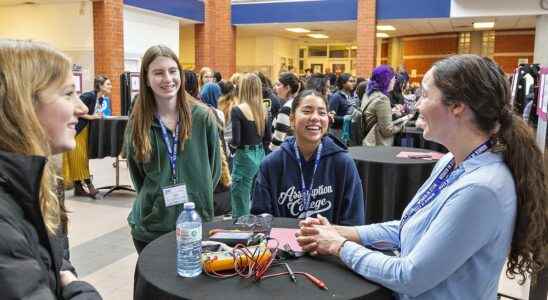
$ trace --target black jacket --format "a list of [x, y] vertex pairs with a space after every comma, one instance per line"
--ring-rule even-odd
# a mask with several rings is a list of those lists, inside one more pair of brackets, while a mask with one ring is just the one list
[[62, 289], [60, 285], [60, 270], [66, 270], [75, 271], [68, 261], [63, 260], [63, 250], [58, 236], [48, 236], [39, 205], [39, 186], [46, 160], [42, 157], [21, 155], [0, 151], [0, 292], [2, 299], [75, 299], [79, 300], [96, 299], [102, 298], [90, 284], [76, 280]]

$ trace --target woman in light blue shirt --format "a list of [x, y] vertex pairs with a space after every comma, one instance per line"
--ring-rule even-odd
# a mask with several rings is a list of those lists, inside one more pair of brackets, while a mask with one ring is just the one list
[[[509, 101], [510, 95], [503, 71], [491, 60], [473, 55], [458, 55], [437, 62], [425, 75], [422, 84], [423, 93], [418, 104], [420, 115], [416, 125], [424, 129], [424, 138], [440, 143], [451, 151], [437, 163], [431, 175], [405, 209], [401, 220], [356, 227], [333, 226], [323, 217], [302, 220], [298, 240], [303, 249], [314, 254], [339, 256], [347, 266], [367, 279], [380, 284], [394, 291], [400, 299], [495, 299], [500, 273], [507, 258], [507, 276], [523, 279], [540, 270], [544, 264], [543, 252], [548, 241], [546, 196], [548, 191], [546, 184], [541, 153], [535, 144], [532, 132], [523, 121], [512, 113]], [[398, 256], [390, 256], [375, 250], [397, 250]]]

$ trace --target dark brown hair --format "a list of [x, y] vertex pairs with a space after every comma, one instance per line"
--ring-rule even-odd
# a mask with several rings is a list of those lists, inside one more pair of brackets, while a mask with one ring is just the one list
[[94, 91], [98, 93], [100, 90], [102, 85], [109, 79], [107, 76], [103, 75], [99, 75], [95, 77], [94, 82]]
[[498, 65], [491, 60], [474, 55], [457, 55], [442, 60], [434, 64], [433, 75], [435, 85], [443, 93], [442, 100], [446, 105], [462, 102], [467, 105], [473, 112], [476, 125], [480, 130], [491, 135], [496, 143], [492, 151], [502, 151], [504, 159], [512, 174], [515, 181], [517, 197], [517, 216], [507, 266], [506, 276], [512, 279], [518, 274], [520, 284], [524, 283], [526, 277], [539, 271], [544, 267], [546, 246], [548, 242], [546, 196], [548, 191], [546, 179], [543, 167], [543, 156], [536, 144], [533, 133], [524, 121], [513, 113], [511, 108], [509, 87], [504, 73]]
[[140, 91], [138, 101], [136, 102], [130, 118], [131, 122], [130, 125], [133, 143], [135, 150], [136, 159], [140, 161], [148, 161], [152, 151], [152, 147], [149, 133], [154, 119], [154, 115], [157, 109], [154, 94], [147, 82], [149, 66], [157, 57], [164, 57], [171, 58], [177, 65], [181, 78], [180, 77], [181, 84], [180, 88], [177, 92], [177, 103], [176, 108], [178, 112], [181, 126], [180, 133], [180, 146], [182, 150], [186, 140], [190, 137], [192, 126], [191, 113], [191, 107], [197, 103], [190, 98], [185, 97], [185, 80], [183, 72], [177, 57], [173, 51], [167, 47], [162, 45], [157, 45], [149, 48], [144, 54], [141, 67], [140, 78]]

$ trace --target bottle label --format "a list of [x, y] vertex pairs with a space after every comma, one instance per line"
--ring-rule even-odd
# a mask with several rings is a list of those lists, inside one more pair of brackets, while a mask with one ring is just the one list
[[202, 237], [202, 230], [201, 225], [200, 227], [191, 229], [185, 228], [177, 227], [176, 232], [177, 241], [194, 242], [200, 241]]

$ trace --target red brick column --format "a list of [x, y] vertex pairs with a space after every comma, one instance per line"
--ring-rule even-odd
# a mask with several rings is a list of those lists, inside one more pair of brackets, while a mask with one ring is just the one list
[[120, 93], [120, 75], [124, 70], [124, 51], [123, 28], [123, 0], [102, 0], [93, 2], [94, 49], [94, 66], [96, 75], [106, 75], [112, 82], [113, 87], [111, 98], [113, 115], [119, 115], [121, 110]]
[[358, 11], [356, 24], [357, 44], [356, 72], [357, 76], [361, 76], [369, 78], [375, 65], [376, 39], [376, 0], [358, 0]]
[[224, 79], [235, 73], [235, 43], [236, 31], [235, 27], [231, 25], [231, 0], [205, 0], [205, 9], [204, 24], [195, 25], [196, 70], [198, 70], [205, 66], [210, 67], [222, 73]]

